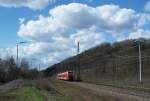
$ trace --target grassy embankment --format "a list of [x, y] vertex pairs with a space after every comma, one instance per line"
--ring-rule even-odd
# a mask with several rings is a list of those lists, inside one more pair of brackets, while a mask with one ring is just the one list
[[[57, 81], [49, 81], [44, 84], [44, 87], [43, 84], [45, 82], [41, 81], [40, 83], [43, 83], [35, 86], [22, 86], [17, 88], [11, 89], [1, 88], [0, 93], [0, 101], [115, 101], [115, 98], [110, 97], [106, 96], [100, 96], [93, 92], [89, 90], [73, 85], [68, 84], [63, 82]], [[51, 90], [50, 88], [51, 86]], [[52, 84], [49, 84], [50, 83]], [[41, 86], [42, 85], [42, 88]]]
[[15, 89], [11, 90], [4, 90], [0, 92], [0, 101], [44, 101], [44, 96], [42, 96], [41, 92], [37, 89], [34, 87], [24, 87]]

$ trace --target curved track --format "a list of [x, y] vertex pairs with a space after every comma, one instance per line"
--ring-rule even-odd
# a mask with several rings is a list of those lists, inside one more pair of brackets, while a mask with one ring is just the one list
[[101, 85], [92, 84], [88, 83], [80, 82], [70, 82], [62, 81], [60, 82], [65, 82], [65, 83], [81, 87], [87, 89], [92, 91], [90, 92], [94, 92], [94, 93], [99, 95], [100, 96], [108, 96], [116, 98], [120, 101], [150, 101], [150, 94], [145, 92], [139, 91], [135, 91], [124, 89], [114, 87]]

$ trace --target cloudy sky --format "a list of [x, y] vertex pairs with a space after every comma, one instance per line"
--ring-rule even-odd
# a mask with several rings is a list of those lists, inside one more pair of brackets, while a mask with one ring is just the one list
[[88, 0], [0, 0], [0, 56], [3, 57], [14, 55], [12, 56], [16, 57], [16, 43], [23, 41], [26, 41], [27, 43], [19, 45], [19, 58], [26, 58], [35, 65], [40, 64], [45, 68], [58, 62], [68, 57], [76, 54], [77, 41], [79, 41], [81, 45], [81, 51], [83, 51], [104, 42], [114, 42], [123, 40], [128, 39], [133, 39], [141, 37], [150, 38], [150, 0]]

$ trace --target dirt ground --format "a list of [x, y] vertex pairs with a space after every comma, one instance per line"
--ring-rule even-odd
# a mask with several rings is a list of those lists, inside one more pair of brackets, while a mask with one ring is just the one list
[[[91, 92], [100, 96], [100, 97], [103, 96], [111, 97], [112, 98], [117, 100], [114, 100], [115, 101], [150, 101], [150, 93], [142, 91], [129, 90], [125, 89], [124, 89], [113, 87], [101, 85], [97, 85], [88, 83], [78, 82], [71, 82], [63, 81], [59, 81], [60, 85], [62, 83], [67, 83], [65, 84], [69, 85], [67, 84], [77, 86], [82, 88], [90, 90]], [[107, 100], [109, 101], [113, 101], [113, 100]]]

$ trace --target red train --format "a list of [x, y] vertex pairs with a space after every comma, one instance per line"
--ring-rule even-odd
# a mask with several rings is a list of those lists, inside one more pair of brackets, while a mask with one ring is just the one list
[[67, 71], [62, 73], [57, 74], [57, 79], [62, 80], [70, 81], [74, 80], [74, 73], [71, 71]]

